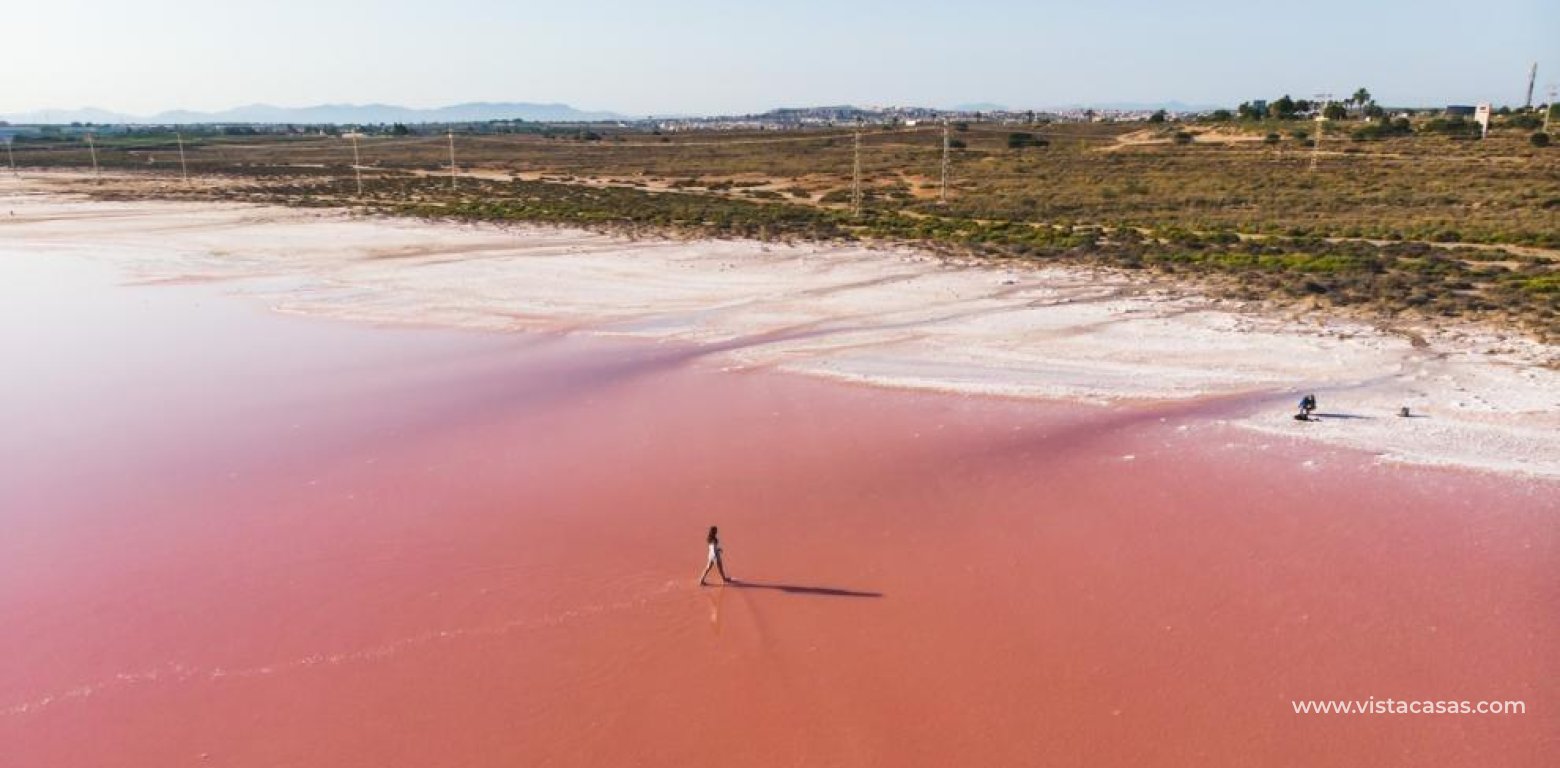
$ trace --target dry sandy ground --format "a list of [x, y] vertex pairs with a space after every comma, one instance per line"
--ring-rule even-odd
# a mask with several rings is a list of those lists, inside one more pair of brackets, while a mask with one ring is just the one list
[[[636, 241], [567, 229], [458, 225], [230, 204], [155, 202], [106, 203], [61, 195], [36, 181], [0, 179], [0, 258], [8, 251], [74, 253], [112, 261], [140, 280], [234, 280], [234, 290], [255, 295], [277, 310], [369, 321], [507, 330], [559, 330], [698, 342], [726, 367], [763, 367], [881, 385], [1000, 395], [1108, 400], [1248, 395], [1228, 415], [1238, 425], [1279, 435], [1312, 438], [1368, 451], [1386, 459], [1560, 477], [1560, 377], [1556, 349], [1519, 336], [1472, 328], [1427, 334], [1427, 347], [1356, 321], [1268, 316], [1238, 312], [1120, 275], [1068, 269], [1012, 269], [952, 264], [913, 253], [828, 245], [780, 245], [735, 241]], [[1289, 418], [1300, 392], [1318, 394], [1322, 420], [1305, 424]], [[1411, 407], [1414, 418], [1396, 417], [1399, 406]]]

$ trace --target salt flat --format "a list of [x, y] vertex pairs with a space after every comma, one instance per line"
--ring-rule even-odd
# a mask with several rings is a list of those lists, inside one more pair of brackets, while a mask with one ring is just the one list
[[[83, 246], [146, 281], [270, 278], [233, 284], [277, 310], [371, 322], [508, 330], [560, 331], [697, 342], [722, 367], [767, 368], [879, 385], [995, 395], [1104, 401], [1182, 399], [1242, 394], [1226, 415], [1229, 422], [1282, 437], [1315, 439], [1372, 452], [1383, 459], [1560, 477], [1560, 374], [1557, 349], [1520, 336], [1470, 326], [1405, 334], [1318, 312], [1241, 310], [1128, 275], [1090, 270], [955, 263], [912, 252], [840, 245], [712, 241], [637, 240], [586, 231], [530, 226], [473, 225], [353, 216], [349, 213], [212, 203], [95, 201], [54, 193], [36, 181], [6, 179], [0, 185], [0, 248], [32, 251]], [[1288, 417], [1303, 392], [1318, 393], [1322, 420], [1304, 424]], [[1400, 406], [1409, 406], [1415, 418], [1396, 417]]]

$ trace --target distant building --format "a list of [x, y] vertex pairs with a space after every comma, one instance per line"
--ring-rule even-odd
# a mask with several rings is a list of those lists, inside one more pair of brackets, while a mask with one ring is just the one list
[[1258, 99], [1250, 102], [1251, 106], [1253, 112], [1259, 115], [1266, 115], [1268, 110], [1268, 101], [1264, 99]]

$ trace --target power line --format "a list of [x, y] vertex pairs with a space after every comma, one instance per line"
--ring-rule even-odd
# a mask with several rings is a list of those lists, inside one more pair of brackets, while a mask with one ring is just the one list
[[1326, 110], [1332, 98], [1332, 93], [1322, 93], [1315, 96], [1323, 105], [1318, 111], [1316, 125], [1316, 136], [1313, 142], [1313, 151], [1309, 167], [1309, 171], [1314, 173], [1318, 164], [1322, 141], [1325, 132]]
[[[603, 150], [640, 148], [671, 149], [694, 147], [737, 147], [749, 145], [759, 145], [822, 142], [829, 142], [845, 137], [843, 133], [820, 133], [810, 135], [775, 138], [717, 140], [703, 141], [667, 141], [655, 142], [595, 141], [585, 145]], [[523, 145], [555, 148], [556, 144], [523, 137], [477, 136], [467, 135], [462, 138], [466, 140], [518, 146]], [[928, 129], [923, 127], [909, 127], [896, 129], [886, 129], [873, 134], [885, 136], [928, 133]]]
[[862, 195], [861, 188], [861, 161], [860, 157], [861, 141], [860, 127], [858, 123], [853, 142], [853, 161], [852, 194], [851, 204], [853, 216], [859, 216], [861, 212]]
[[188, 176], [185, 152], [184, 146], [182, 140], [182, 133], [176, 132], [181, 170], [181, 178], [184, 183], [188, 185]]
[[1549, 98], [1546, 106], [1543, 130], [1546, 135], [1549, 131], [1551, 116], [1556, 108], [1557, 87], [1551, 83], [1548, 89], [1548, 94]]
[[438, 141], [437, 135], [430, 136], [403, 138], [378, 138], [358, 133], [361, 138], [369, 139], [371, 144], [376, 147], [397, 146], [402, 146], [410, 144], [430, 144]]
[[947, 204], [947, 190], [949, 163], [950, 142], [949, 126], [946, 118], [943, 123], [941, 173], [939, 199], [939, 204]]
[[1532, 105], [1533, 95], [1537, 69], [1538, 65], [1536, 61], [1531, 64], [1527, 87], [1526, 96], [1525, 109], [1531, 109]]
[[352, 144], [353, 154], [353, 168], [355, 173], [357, 193], [359, 198], [363, 197], [363, 186], [357, 133], [355, 132], [348, 134]]
[[93, 165], [94, 179], [100, 182], [101, 178], [93, 136], [91, 133], [87, 133], [86, 138], [89, 148]]

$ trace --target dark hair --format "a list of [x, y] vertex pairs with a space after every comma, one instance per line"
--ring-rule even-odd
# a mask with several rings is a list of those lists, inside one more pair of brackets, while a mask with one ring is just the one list
[[715, 543], [717, 539], [717, 526], [711, 525], [707, 534], [707, 543]]

